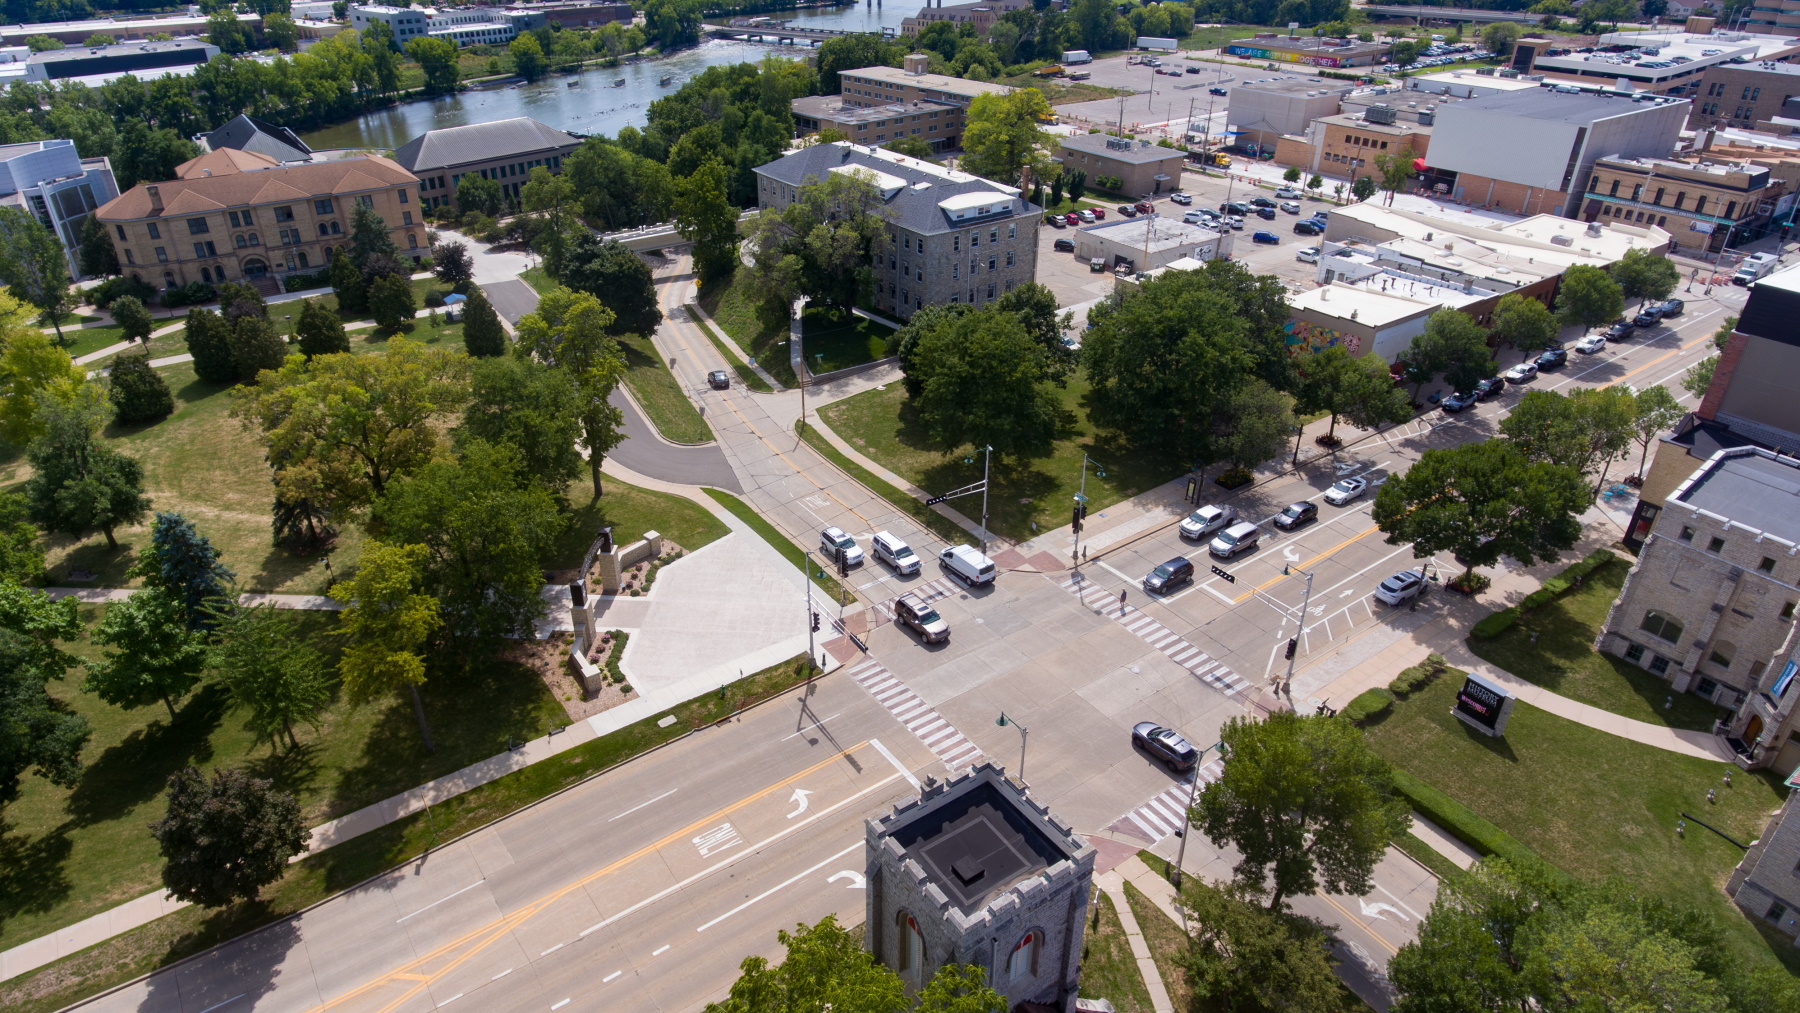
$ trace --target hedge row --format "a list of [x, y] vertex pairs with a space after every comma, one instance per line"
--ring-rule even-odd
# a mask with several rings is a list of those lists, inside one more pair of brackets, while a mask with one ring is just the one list
[[1529, 595], [1518, 605], [1495, 612], [1476, 623], [1471, 629], [1470, 637], [1480, 640], [1492, 639], [1512, 626], [1525, 614], [1550, 603], [1577, 585], [1585, 576], [1602, 566], [1617, 561], [1618, 557], [1610, 550], [1602, 548], [1596, 550], [1545, 582], [1543, 586]]
[[1358, 695], [1341, 711], [1341, 715], [1352, 723], [1361, 726], [1388, 713], [1396, 699], [1396, 695], [1392, 691], [1382, 688], [1372, 688]]
[[1392, 767], [1392, 781], [1397, 792], [1408, 800], [1416, 811], [1450, 834], [1486, 856], [1498, 856], [1519, 865], [1537, 865], [1550, 870], [1557, 879], [1568, 879], [1567, 874], [1546, 862], [1528, 847], [1439, 790], [1401, 769]]

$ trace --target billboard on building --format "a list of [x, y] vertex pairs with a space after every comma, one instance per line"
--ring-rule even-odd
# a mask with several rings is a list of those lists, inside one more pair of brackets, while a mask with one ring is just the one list
[[1347, 65], [1338, 57], [1315, 55], [1303, 55], [1253, 46], [1234, 44], [1226, 47], [1226, 52], [1231, 55], [1270, 61], [1295, 63], [1313, 66], [1334, 68]]

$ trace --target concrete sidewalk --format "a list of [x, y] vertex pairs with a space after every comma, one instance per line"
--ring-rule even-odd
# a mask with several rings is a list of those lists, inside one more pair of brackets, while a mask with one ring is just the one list
[[[1119, 869], [1112, 869], [1095, 877], [1095, 883], [1111, 901], [1127, 938], [1129, 947], [1150, 997], [1154, 1013], [1175, 1013], [1173, 1004], [1160, 972], [1148, 947], [1124, 889], [1126, 879]], [[1134, 863], [1148, 871], [1139, 858], [1133, 857], [1126, 864]]]

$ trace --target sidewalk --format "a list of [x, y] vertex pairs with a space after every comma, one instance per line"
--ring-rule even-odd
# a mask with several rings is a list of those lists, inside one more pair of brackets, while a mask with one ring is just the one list
[[[1126, 878], [1121, 873], [1121, 869], [1115, 868], [1095, 877], [1095, 883], [1111, 901], [1125, 933], [1131, 952], [1150, 997], [1154, 1013], [1175, 1013], [1173, 1004], [1159, 970], [1148, 947], [1124, 889]], [[1141, 860], [1133, 856], [1126, 864], [1135, 864], [1148, 873]]]

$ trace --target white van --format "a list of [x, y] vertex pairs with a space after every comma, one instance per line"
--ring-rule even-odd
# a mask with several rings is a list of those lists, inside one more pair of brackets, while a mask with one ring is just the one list
[[1732, 280], [1734, 285], [1747, 286], [1769, 273], [1777, 266], [1777, 255], [1772, 253], [1757, 253], [1746, 256]]
[[996, 568], [993, 561], [974, 548], [964, 545], [953, 545], [943, 550], [939, 557], [941, 567], [952, 577], [969, 587], [984, 584], [990, 584], [995, 580]]
[[872, 550], [875, 557], [890, 566], [898, 575], [909, 575], [917, 573], [921, 570], [921, 562], [918, 556], [906, 543], [890, 532], [883, 530], [874, 535], [872, 541]]

